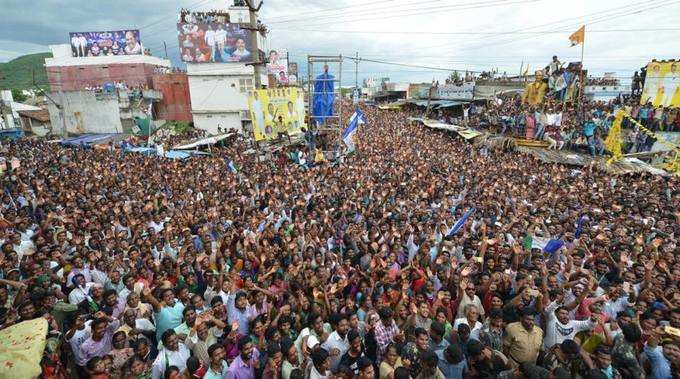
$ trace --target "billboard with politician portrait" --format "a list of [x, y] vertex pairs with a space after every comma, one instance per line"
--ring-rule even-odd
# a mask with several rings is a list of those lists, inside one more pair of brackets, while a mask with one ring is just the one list
[[647, 65], [646, 76], [640, 102], [643, 104], [650, 102], [655, 106], [674, 107], [680, 106], [680, 61], [674, 61], [672, 62], [652, 62]]
[[253, 91], [249, 99], [249, 109], [253, 126], [254, 138], [256, 141], [265, 140], [270, 140], [278, 138], [280, 134], [286, 134], [293, 135], [301, 132], [301, 128], [305, 126], [305, 110], [304, 93], [301, 89], [294, 87], [284, 87], [280, 88]]
[[251, 43], [251, 31], [242, 28], [237, 24], [213, 22], [207, 23], [185, 23], [181, 22], [177, 24], [179, 35], [179, 44], [183, 61], [189, 63], [252, 63], [255, 59]]
[[140, 39], [140, 34], [139, 30], [120, 30], [116, 31], [80, 32], [73, 32], [69, 34], [73, 57], [107, 56], [114, 55], [141, 55], [143, 51]]

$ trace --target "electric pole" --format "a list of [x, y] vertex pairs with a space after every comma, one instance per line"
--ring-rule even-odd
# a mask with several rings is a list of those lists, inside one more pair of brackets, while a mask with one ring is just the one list
[[253, 51], [254, 59], [253, 65], [254, 71], [254, 77], [255, 89], [261, 89], [261, 84], [260, 67], [262, 64], [259, 50], [258, 41], [258, 34], [259, 32], [257, 22], [257, 13], [261, 7], [264, 1], [260, 0], [256, 8], [254, 4], [259, 0], [246, 0], [246, 3], [249, 9], [250, 25], [249, 29], [251, 30], [251, 43]]
[[355, 65], [355, 90], [358, 89], [358, 71], [359, 57], [358, 52], [356, 52]]

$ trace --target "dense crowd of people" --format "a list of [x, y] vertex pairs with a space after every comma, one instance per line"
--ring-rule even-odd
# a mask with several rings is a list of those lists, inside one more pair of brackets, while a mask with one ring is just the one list
[[59, 359], [43, 361], [45, 377], [116, 378], [513, 378], [672, 378], [680, 364], [680, 263], [677, 258], [680, 193], [677, 178], [641, 174], [612, 176], [591, 167], [580, 168], [543, 163], [530, 156], [478, 149], [465, 141], [410, 124], [404, 112], [388, 112], [366, 108], [367, 123], [358, 131], [356, 152], [337, 165], [322, 161], [302, 167], [292, 162], [262, 161], [246, 153], [241, 139], [207, 157], [176, 161], [99, 149], [69, 149], [35, 140], [2, 144], [3, 155], [20, 159], [20, 165], [4, 175], [0, 227], [0, 330], [34, 318], [45, 318]]
[[220, 23], [222, 24], [230, 22], [230, 17], [229, 13], [224, 11], [218, 10], [212, 10], [203, 12], [197, 11], [192, 11], [188, 9], [180, 9], [180, 22], [185, 23], [193, 24], [198, 23]]
[[[466, 124], [481, 130], [489, 130], [502, 135], [546, 141], [551, 149], [570, 149], [600, 156], [604, 151], [604, 141], [614, 121], [617, 110], [622, 109], [635, 120], [651, 131], [671, 132], [680, 130], [680, 109], [660, 106], [655, 108], [650, 104], [638, 105], [638, 99], [619, 100], [615, 99], [608, 102], [584, 100], [581, 108], [576, 104], [561, 101], [556, 98], [547, 97], [543, 104], [533, 106], [525, 104], [519, 96], [506, 96], [499, 101], [486, 104], [470, 104], [459, 117], [442, 114], [441, 118], [445, 121], [453, 123]], [[649, 151], [657, 140], [641, 130], [636, 124], [625, 118], [622, 125], [624, 129], [624, 151], [628, 153]]]

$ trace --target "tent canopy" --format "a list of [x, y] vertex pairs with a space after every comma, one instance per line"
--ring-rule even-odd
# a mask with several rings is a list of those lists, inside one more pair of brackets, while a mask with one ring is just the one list
[[109, 132], [108, 134], [86, 134], [76, 137], [65, 139], [60, 142], [63, 146], [72, 146], [76, 147], [81, 146], [91, 147], [92, 145], [99, 144], [108, 143], [108, 142], [116, 139], [122, 135]]

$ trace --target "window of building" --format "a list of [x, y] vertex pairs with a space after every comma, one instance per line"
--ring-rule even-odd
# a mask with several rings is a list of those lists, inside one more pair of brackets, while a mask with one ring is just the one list
[[239, 79], [239, 89], [240, 93], [247, 93], [253, 90], [253, 79]]

